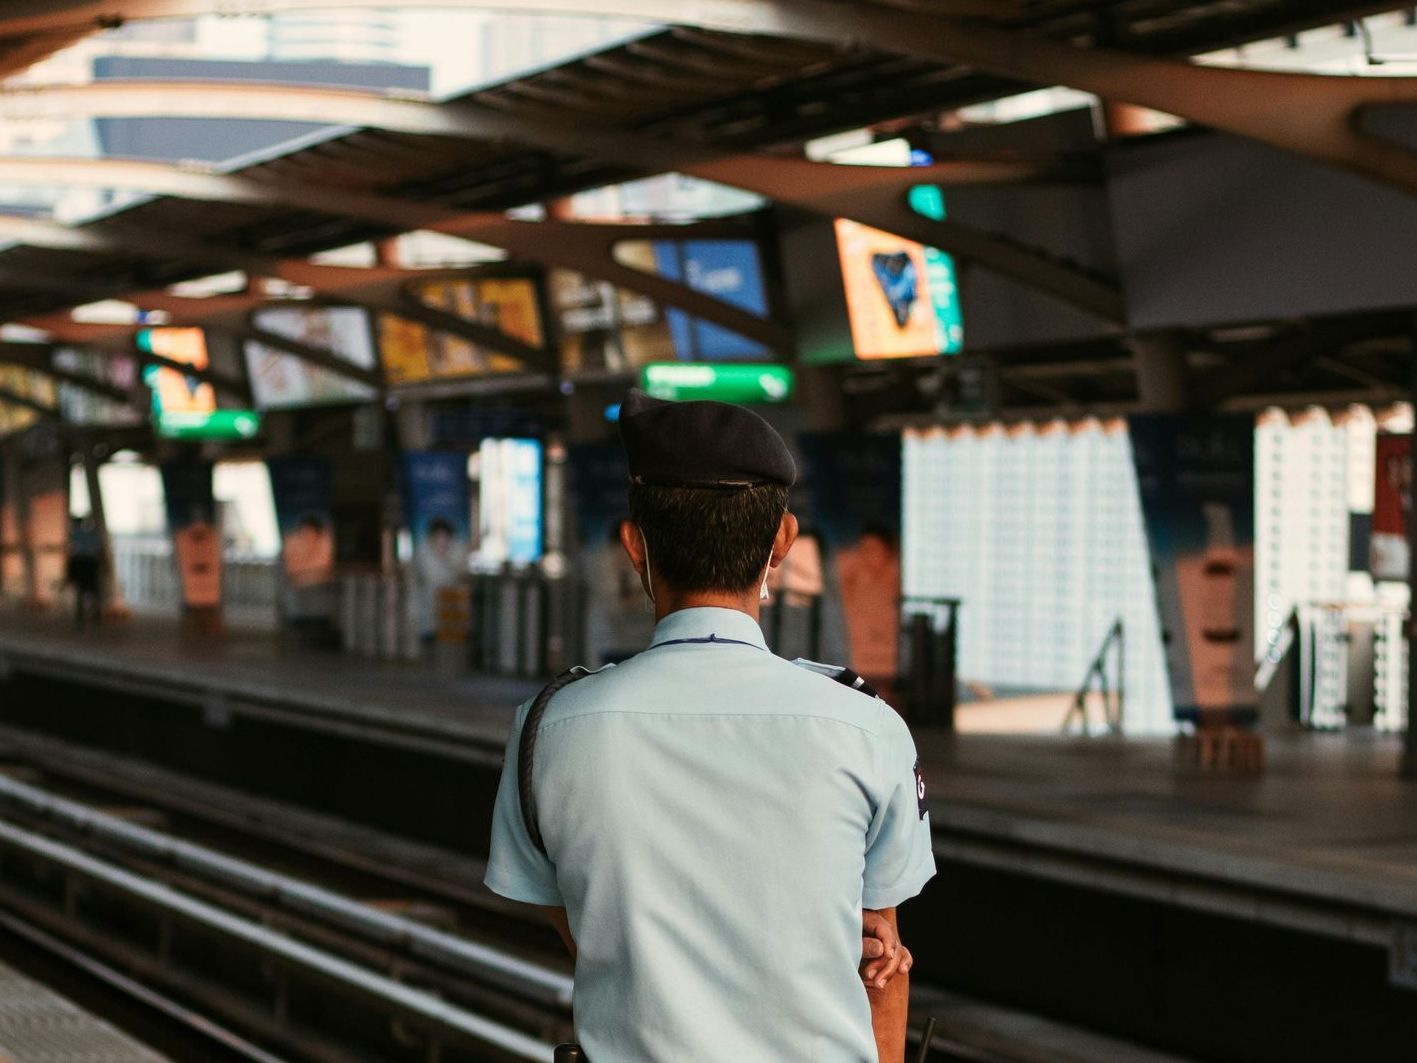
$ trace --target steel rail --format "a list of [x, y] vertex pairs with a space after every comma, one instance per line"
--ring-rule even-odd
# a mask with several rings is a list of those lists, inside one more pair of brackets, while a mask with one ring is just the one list
[[364, 935], [384, 945], [403, 948], [413, 955], [515, 991], [527, 997], [565, 1009], [570, 1008], [573, 979], [553, 969], [364, 905], [330, 890], [99, 812], [81, 803], [58, 797], [37, 787], [0, 775], [0, 799], [130, 851], [218, 881], [227, 887]]
[[156, 910], [257, 950], [262, 954], [363, 997], [391, 1006], [405, 1017], [423, 1022], [441, 1031], [466, 1038], [524, 1060], [546, 1063], [552, 1059], [554, 1046], [495, 1021], [459, 1008], [429, 993], [392, 980], [339, 957], [188, 896], [168, 886], [100, 861], [74, 848], [0, 821], [0, 844], [62, 868]]

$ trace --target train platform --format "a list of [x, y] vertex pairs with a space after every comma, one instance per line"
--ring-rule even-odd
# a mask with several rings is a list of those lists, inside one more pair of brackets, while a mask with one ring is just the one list
[[140, 1044], [112, 1025], [86, 1012], [69, 1000], [0, 962], [0, 1062], [13, 1063], [166, 1063], [167, 1058]]
[[[917, 735], [940, 855], [1387, 948], [1398, 934], [1412, 933], [1415, 947], [1393, 953], [1416, 954], [1417, 920], [1417, 783], [1398, 778], [1398, 736], [1370, 733], [1270, 735], [1263, 775], [1248, 776], [1208, 773], [1177, 759], [1172, 740], [921, 732]], [[187, 697], [215, 717], [241, 714], [471, 761], [486, 771], [497, 767], [515, 706], [539, 687], [535, 681], [487, 677], [445, 677], [421, 666], [363, 661], [293, 649], [269, 635], [231, 631], [217, 638], [183, 637], [175, 623], [142, 620], [92, 633], [75, 633], [57, 617], [37, 618], [12, 611], [0, 614], [0, 675], [31, 670], [64, 680], [170, 698]]]
[[192, 634], [174, 620], [139, 618], [78, 632], [63, 614], [26, 612], [13, 607], [0, 611], [0, 676], [17, 663], [55, 678], [93, 682], [130, 691], [198, 698], [211, 711], [284, 718], [346, 733], [366, 732], [400, 745], [455, 742], [501, 751], [517, 705], [541, 688], [537, 681], [483, 675], [443, 676], [425, 664], [369, 660], [300, 647], [267, 631], [231, 628], [217, 634]]

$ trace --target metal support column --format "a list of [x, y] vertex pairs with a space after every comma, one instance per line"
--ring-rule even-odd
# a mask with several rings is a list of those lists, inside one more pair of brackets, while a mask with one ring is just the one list
[[15, 448], [10, 446], [4, 456], [5, 490], [8, 494], [16, 535], [16, 546], [20, 554], [22, 575], [21, 600], [26, 604], [35, 603], [37, 596], [37, 569], [31, 533], [28, 490], [22, 462]]
[[106, 616], [127, 616], [127, 608], [123, 598], [122, 587], [117, 575], [111, 537], [107, 525], [99, 473], [100, 464], [91, 441], [84, 441], [81, 448], [84, 475], [90, 502], [90, 515], [99, 543], [101, 574], [101, 599], [103, 611]]
[[[1409, 513], [1407, 532], [1409, 544], [1409, 602], [1405, 633], [1407, 652], [1407, 723], [1401, 773], [1405, 778], [1417, 778], [1417, 684], [1414, 680], [1413, 662], [1417, 662], [1417, 520]], [[1414, 406], [1417, 409], [1417, 316], [1410, 324], [1409, 385]], [[1416, 456], [1409, 451], [1409, 461]], [[1412, 438], [1417, 439], [1417, 432]]]

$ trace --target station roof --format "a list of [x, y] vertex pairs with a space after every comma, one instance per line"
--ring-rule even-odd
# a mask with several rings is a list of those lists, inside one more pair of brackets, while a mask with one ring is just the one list
[[[588, 55], [473, 91], [461, 100], [513, 114], [520, 108], [553, 109], [562, 119], [743, 151], [794, 151], [806, 140], [838, 131], [909, 120], [1037, 87], [949, 64], [861, 47], [670, 26]], [[0, 251], [0, 320], [14, 321], [230, 269], [231, 255], [298, 257], [392, 234], [403, 227], [274, 202], [221, 202], [159, 195], [80, 225], [79, 229], [120, 239], [80, 250], [17, 244]], [[493, 140], [356, 128], [238, 168], [237, 174], [254, 182], [298, 183], [314, 190], [368, 191], [466, 211], [501, 211], [640, 176], [647, 171], [577, 154]], [[1148, 55], [1189, 56], [1393, 9], [1393, 5], [1337, 0], [1086, 0], [1022, 0], [1012, 3], [963, 3], [973, 16], [1024, 34]], [[82, 35], [151, 8], [205, 10], [209, 4], [17, 0], [0, 11], [0, 72], [12, 74]], [[959, 12], [963, 0], [915, 0], [910, 9]], [[152, 241], [166, 234], [182, 234], [171, 254], [153, 253]], [[141, 234], [147, 242], [142, 254], [125, 253], [122, 237]], [[192, 253], [193, 240], [215, 249], [210, 259]], [[859, 6], [895, 10], [896, 4], [872, 0]]]

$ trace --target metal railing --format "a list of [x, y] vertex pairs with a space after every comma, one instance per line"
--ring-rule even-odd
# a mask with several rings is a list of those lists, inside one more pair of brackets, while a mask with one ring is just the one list
[[573, 979], [553, 969], [444, 932], [415, 921], [378, 910], [318, 886], [112, 816], [0, 774], [0, 801], [146, 858], [220, 883], [225, 887], [357, 933], [480, 980], [511, 989], [524, 996], [569, 1010]]
[[1391, 731], [1403, 730], [1407, 722], [1408, 652], [1404, 628], [1408, 611], [1395, 603], [1341, 603], [1321, 602], [1296, 605], [1272, 636], [1256, 672], [1256, 688], [1260, 691], [1262, 704], [1268, 703], [1294, 724], [1311, 729], [1332, 730], [1350, 726], [1368, 726]]
[[[1121, 734], [1125, 705], [1125, 627], [1122, 618], [1118, 617], [1108, 630], [1098, 651], [1089, 665], [1085, 676], [1064, 718], [1062, 729], [1066, 734], [1076, 722], [1081, 734], [1086, 735], [1092, 733], [1088, 707], [1095, 686], [1101, 697], [1103, 725], [1108, 734]], [[1108, 660], [1114, 660], [1115, 686], [1109, 677]]]
[[[183, 612], [181, 586], [170, 542], [164, 537], [113, 537], [112, 546], [114, 572], [126, 605], [139, 615], [177, 617]], [[228, 554], [223, 558], [222, 573], [223, 612], [226, 618], [244, 626], [275, 627], [278, 622], [278, 603], [280, 579], [277, 559]]]

